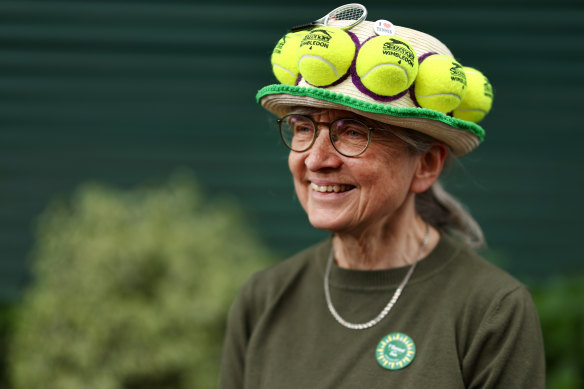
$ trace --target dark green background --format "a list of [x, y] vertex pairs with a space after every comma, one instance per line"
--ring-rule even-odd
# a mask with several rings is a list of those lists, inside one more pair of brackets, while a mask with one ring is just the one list
[[[268, 2], [118, 1], [0, 1], [0, 298], [15, 299], [27, 281], [27, 255], [32, 247], [34, 220], [54, 196], [67, 196], [80, 184], [93, 179], [124, 188], [164, 180], [180, 166], [192, 170], [211, 195], [230, 194], [246, 208], [251, 226], [258, 229], [267, 243], [283, 257], [325, 236], [309, 226], [294, 197], [286, 163], [286, 152], [271, 124], [271, 116], [254, 103], [254, 95], [259, 87], [275, 82], [269, 63], [270, 50], [290, 26], [319, 17], [342, 2], [302, 2], [279, 6]], [[581, 202], [584, 130], [581, 118], [584, 89], [584, 9], [582, 1], [465, 1], [367, 2], [369, 20], [384, 19], [434, 35], [446, 43], [462, 64], [479, 68], [490, 78], [495, 90], [494, 109], [483, 123], [487, 133], [486, 142], [445, 176], [447, 187], [467, 204], [486, 231], [491, 251], [487, 254], [524, 281], [584, 270], [581, 246], [583, 207]]]

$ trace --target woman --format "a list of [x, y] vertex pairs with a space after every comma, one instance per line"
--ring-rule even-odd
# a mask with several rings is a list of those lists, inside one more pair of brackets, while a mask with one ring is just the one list
[[[317, 87], [305, 81], [306, 70], [301, 70], [296, 85], [273, 85], [260, 90], [257, 99], [264, 107], [277, 115], [282, 138], [290, 150], [288, 162], [298, 198], [313, 227], [332, 232], [332, 238], [255, 275], [242, 290], [230, 312], [222, 364], [221, 389], [232, 388], [544, 388], [544, 358], [541, 332], [535, 307], [527, 289], [515, 279], [478, 256], [471, 247], [482, 244], [482, 233], [475, 221], [440, 186], [437, 180], [451, 155], [465, 155], [481, 142], [484, 131], [477, 124], [435, 111], [420, 108], [414, 92], [385, 96], [367, 90], [356, 71], [354, 59], [350, 69], [331, 84]], [[419, 60], [425, 55], [452, 55], [439, 40], [417, 31], [397, 26], [390, 39], [409, 41]], [[358, 59], [363, 43], [377, 36], [374, 23], [365, 21], [347, 32], [356, 46], [350, 48]], [[326, 29], [329, 37], [338, 31]]]

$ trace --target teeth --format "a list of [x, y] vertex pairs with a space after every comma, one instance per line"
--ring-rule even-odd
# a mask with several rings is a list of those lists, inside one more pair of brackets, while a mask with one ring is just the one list
[[337, 193], [346, 191], [352, 188], [350, 187], [352, 186], [343, 184], [339, 185], [336, 185], [320, 186], [314, 183], [311, 183], [311, 188], [316, 191], [323, 193], [331, 193], [333, 192]]

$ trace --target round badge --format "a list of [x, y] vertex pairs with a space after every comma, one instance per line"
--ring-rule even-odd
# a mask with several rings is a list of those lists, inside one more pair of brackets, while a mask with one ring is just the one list
[[399, 370], [409, 365], [414, 359], [416, 352], [416, 347], [414, 341], [409, 336], [402, 333], [397, 332], [388, 335], [381, 339], [376, 349], [376, 358], [380, 366], [389, 370]]
[[386, 20], [377, 20], [374, 25], [374, 30], [377, 35], [395, 35], [396, 31], [395, 25], [394, 25], [390, 22]]

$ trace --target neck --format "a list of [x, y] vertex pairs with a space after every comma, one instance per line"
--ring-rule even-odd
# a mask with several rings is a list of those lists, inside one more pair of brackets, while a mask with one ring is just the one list
[[432, 251], [439, 239], [439, 233], [434, 229], [430, 227], [429, 241], [424, 250], [420, 252], [426, 231], [426, 224], [416, 212], [412, 196], [404, 208], [392, 215], [391, 219], [384, 219], [365, 230], [354, 232], [336, 232], [333, 239], [334, 256], [339, 267], [362, 270], [375, 270], [388, 269], [406, 266], [412, 264]]

